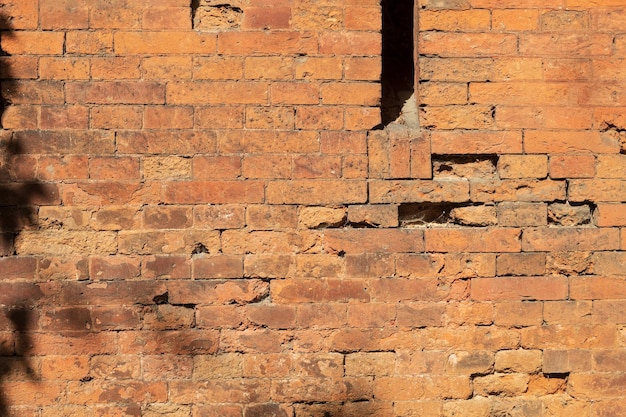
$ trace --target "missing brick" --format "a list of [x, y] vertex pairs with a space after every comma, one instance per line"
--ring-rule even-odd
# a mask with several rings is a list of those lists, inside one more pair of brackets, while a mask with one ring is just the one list
[[386, 126], [393, 122], [409, 125], [411, 127], [418, 127], [419, 123], [415, 95], [415, 57], [414, 34], [415, 29], [414, 0], [382, 0], [382, 72], [381, 80], [382, 88], [381, 111], [382, 124]]
[[434, 177], [454, 177], [469, 178], [496, 179], [498, 159], [498, 155], [490, 154], [484, 154], [480, 155], [433, 155], [432, 160]]
[[243, 10], [235, 5], [223, 3], [217, 4], [211, 0], [192, 0], [191, 5], [192, 25], [193, 29], [200, 31], [210, 31], [230, 29], [236, 29], [240, 27], [243, 17]]
[[199, 242], [195, 244], [191, 254], [193, 255], [208, 254], [209, 252], [208, 248], [203, 244]]
[[401, 204], [398, 208], [398, 215], [400, 226], [405, 227], [417, 226], [440, 225], [448, 224], [452, 225], [480, 227], [492, 226], [498, 224], [496, 207], [492, 204], [452, 203], [447, 203], [413, 203]]
[[404, 227], [409, 226], [415, 226], [431, 224], [445, 224], [450, 222], [450, 213], [457, 205], [449, 203], [409, 203], [405, 204], [400, 204], [398, 208], [398, 216], [400, 225]]
[[588, 203], [575, 203], [573, 204], [568, 202], [562, 203], [553, 203], [548, 206], [548, 223], [552, 225], [565, 226], [577, 226], [590, 225], [595, 205]]
[[604, 139], [611, 141], [615, 141], [619, 143], [620, 149], [620, 154], [626, 154], [626, 128], [622, 127], [610, 122], [603, 122], [600, 127], [600, 130]]

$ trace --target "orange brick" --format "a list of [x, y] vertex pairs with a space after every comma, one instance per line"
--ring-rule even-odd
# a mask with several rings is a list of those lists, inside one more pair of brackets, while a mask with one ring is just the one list
[[540, 15], [540, 30], [548, 32], [560, 32], [581, 31], [588, 28], [589, 17], [588, 12], [575, 10], [551, 10]]
[[588, 80], [592, 79], [593, 70], [591, 61], [589, 60], [561, 58], [563, 59], [543, 59], [543, 76], [545, 80], [552, 81], [573, 81]]
[[500, 178], [544, 178], [547, 176], [548, 168], [548, 158], [544, 155], [502, 155], [498, 161], [498, 171]]
[[[558, 277], [517, 277], [495, 278], [476, 278], [472, 280], [471, 293], [471, 298], [478, 301], [499, 300], [518, 300], [522, 301], [527, 300], [559, 300], [566, 299], [568, 291], [568, 283], [566, 277]], [[539, 318], [542, 316], [539, 311]]]
[[91, 158], [89, 164], [90, 178], [95, 179], [107, 179], [111, 180], [116, 179], [122, 180], [139, 179], [139, 161], [137, 158], [125, 157], [100, 157], [98, 158]]
[[382, 70], [380, 61], [378, 58], [364, 57], [348, 57], [345, 61], [345, 80], [372, 81], [380, 80]]
[[172, 106], [162, 107], [157, 107], [147, 106], [144, 110], [144, 127], [148, 129], [181, 129], [194, 127], [194, 115], [193, 108], [189, 107], [176, 107]]
[[246, 127], [252, 129], [293, 129], [295, 126], [295, 109], [292, 107], [278, 107], [274, 106], [258, 107], [250, 107], [246, 107], [245, 122]]
[[522, 149], [522, 138], [520, 133], [513, 131], [494, 132], [494, 131], [475, 132], [457, 131], [449, 132], [433, 132], [431, 136], [431, 148], [433, 153], [438, 154], [463, 154], [474, 153], [478, 154], [501, 153], [521, 153]]
[[90, 10], [90, 28], [95, 29], [139, 29], [141, 25], [142, 11], [136, 4], [127, 4], [126, 7], [118, 7], [117, 3], [98, 0]]
[[[316, 180], [298, 180], [296, 181], [274, 181], [269, 183], [267, 187], [267, 202], [271, 204], [316, 204], [320, 203], [331, 204], [341, 204], [362, 203], [366, 201], [367, 187], [363, 181]], [[327, 192], [332, 189], [332, 193]]]
[[291, 13], [291, 8], [274, 6], [275, 7], [249, 7], [245, 9], [245, 11], [242, 23], [242, 28], [247, 29], [286, 29], [290, 27]]
[[254, 306], [247, 306], [246, 312], [248, 319], [253, 323], [272, 329], [287, 329], [294, 328], [296, 323], [296, 310], [294, 306], [276, 305], [258, 305]]
[[239, 278], [243, 277], [243, 257], [239, 255], [212, 255], [208, 256], [200, 256], [192, 258], [192, 272], [193, 278], [200, 279], [211, 279], [234, 278]]
[[243, 58], [237, 57], [221, 57], [196, 57], [194, 60], [193, 75], [194, 79], [213, 79], [218, 80], [239, 79], [243, 78], [244, 64]]
[[4, 81], [2, 87], [2, 96], [13, 104], [64, 104], [61, 81], [27, 81], [17, 80], [15, 81]]
[[218, 139], [220, 151], [224, 153], [306, 153], [319, 151], [319, 141], [317, 132], [297, 131], [249, 130], [244, 133], [235, 131], [222, 134]]
[[27, 55], [61, 55], [63, 52], [64, 36], [63, 32], [56, 32], [48, 31], [44, 32], [24, 31], [15, 31], [8, 37], [3, 37], [2, 47], [4, 52], [14, 55], [24, 54]]
[[245, 211], [243, 206], [233, 205], [217, 205], [213, 206], [198, 206], [194, 207], [194, 227], [212, 229], [227, 229], [240, 228], [245, 225]]
[[522, 128], [533, 129], [558, 129], [563, 126], [567, 126], [572, 129], [590, 129], [592, 126], [592, 116], [587, 108], [581, 107], [546, 107], [542, 106], [522, 107], [498, 106], [495, 111], [496, 125], [501, 128], [512, 129], [518, 129]]
[[352, 300], [359, 301], [365, 301], [369, 300], [369, 295], [358, 280], [344, 280], [330, 279], [326, 280], [312, 279], [289, 279], [285, 280], [273, 280], [271, 284], [272, 294], [276, 294], [275, 302], [280, 304], [285, 303], [297, 303], [295, 304], [314, 302], [344, 302]]
[[492, 26], [494, 30], [503, 31], [533, 31], [537, 29], [539, 21], [539, 12], [535, 9], [496, 9], [492, 11]]
[[294, 79], [294, 61], [292, 58], [284, 57], [246, 57], [244, 63], [244, 77], [247, 79], [262, 79], [269, 80]]
[[423, 105], [442, 105], [467, 104], [467, 84], [453, 83], [424, 82], [420, 84], [419, 91], [419, 103]]
[[192, 57], [186, 56], [157, 56], [155, 57], [146, 57], [142, 59], [141, 68], [144, 79], [191, 79], [193, 70]]
[[248, 205], [246, 213], [246, 225], [252, 230], [262, 230], [283, 229], [294, 228], [298, 225], [297, 216], [297, 211], [295, 206], [275, 206], [253, 205]]
[[87, 129], [89, 125], [89, 108], [82, 106], [41, 106], [40, 123], [40, 128], [45, 129]]
[[91, 58], [91, 71], [92, 79], [112, 80], [117, 79], [139, 79], [141, 75], [140, 72], [140, 59], [136, 57], [114, 57], [112, 58]]
[[536, 228], [525, 230], [522, 237], [522, 248], [524, 252], [541, 251], [573, 251], [596, 250], [615, 250], [619, 249], [619, 231], [615, 229], [561, 228]]
[[420, 57], [419, 62], [419, 73], [421, 78], [433, 81], [465, 82], [472, 81], [486, 81], [492, 78], [493, 68], [492, 66], [493, 62], [493, 58], [442, 58]]
[[420, 31], [435, 31], [433, 30], [448, 32], [474, 32], [472, 31], [484, 32], [491, 29], [491, 14], [489, 10], [485, 9], [470, 9], [468, 10], [425, 10], [419, 13], [419, 27]]
[[542, 61], [538, 58], [498, 58], [494, 59], [493, 78], [494, 81], [536, 80], [542, 80]]
[[570, 105], [580, 92], [580, 87], [575, 85], [565, 85], [561, 83], [555, 83], [537, 82], [533, 83], [525, 82], [495, 82], [493, 83], [471, 83], [469, 92], [470, 96], [470, 103], [488, 104], [503, 104], [519, 106], [534, 105]]
[[6, 108], [2, 114], [2, 126], [6, 129], [36, 129], [38, 125], [40, 109], [34, 106], [24, 105], [14, 105]]
[[515, 54], [517, 49], [517, 36], [510, 34], [462, 33], [442, 32], [425, 32], [420, 34], [419, 41], [421, 54], [438, 55], [442, 57], [467, 57], [511, 55]]
[[272, 104], [318, 104], [320, 99], [320, 86], [315, 83], [294, 83], [278, 82], [272, 84], [270, 87], [270, 99]]
[[195, 127], [200, 128], [217, 128], [234, 129], [243, 127], [244, 111], [243, 107], [228, 107], [198, 107], [194, 109]]
[[52, 157], [43, 157], [39, 160], [38, 173], [39, 178], [46, 180], [51, 180], [87, 178], [87, 166], [88, 162], [86, 157], [82, 156]]
[[74, 80], [89, 79], [90, 74], [89, 61], [83, 58], [54, 58], [42, 57], [40, 60], [40, 66], [39, 73], [41, 79]]
[[216, 52], [216, 35], [207, 33], [189, 32], [176, 32], [172, 31], [162, 32], [116, 32], [114, 35], [115, 53], [120, 54], [124, 54], [128, 55], [137, 54], [180, 54], [184, 53], [197, 54], [211, 54]]
[[40, 21], [42, 29], [88, 29], [89, 12], [87, 4], [81, 4], [71, 0], [61, 0], [53, 2], [43, 2], [40, 6]]
[[103, 82], [85, 83], [75, 83], [66, 85], [66, 92], [67, 102], [73, 103], [114, 104], [163, 104], [165, 101], [165, 86], [154, 82], [110, 81], [101, 81]]
[[293, 166], [292, 157], [289, 155], [269, 155], [257, 156], [252, 155], [244, 157], [242, 168], [244, 177], [255, 179], [259, 178], [278, 179], [284, 178], [285, 179], [291, 178]]
[[379, 33], [363, 32], [349, 31], [351, 32], [325, 32], [321, 33], [319, 42], [320, 44], [320, 53], [326, 55], [354, 55], [358, 56], [379, 55], [382, 49], [382, 40]]
[[519, 42], [519, 51], [521, 55], [536, 56], [545, 56], [556, 57], [558, 56], [569, 57], [577, 55], [590, 56], [595, 55], [606, 56], [612, 54], [612, 36], [603, 34], [595, 34], [591, 35], [576, 33], [568, 33], [541, 34], [537, 33], [521, 34]]
[[336, 57], [298, 57], [295, 61], [295, 75], [297, 79], [323, 79], [336, 80], [342, 78], [342, 62], [340, 58]]
[[188, 181], [180, 182], [170, 182], [165, 185], [165, 201], [171, 203], [180, 203], [184, 204], [197, 203], [223, 204], [228, 203], [259, 203], [264, 201], [264, 193], [263, 184], [259, 182], [237, 181], [198, 181], [194, 182]]
[[0, 75], [4, 78], [34, 79], [38, 79], [38, 66], [37, 64], [38, 58], [34, 56], [2, 56], [0, 59]]
[[426, 250], [430, 252], [498, 252], [517, 252], [521, 251], [520, 230], [516, 229], [500, 228], [492, 228], [487, 230], [473, 229], [429, 229], [425, 230], [425, 234]]
[[626, 19], [626, 15], [621, 10], [612, 8], [604, 9], [606, 8], [593, 8], [589, 10], [591, 21], [591, 26], [593, 30], [601, 32], [612, 32], [619, 31]]
[[554, 155], [550, 156], [549, 169], [549, 176], [554, 179], [567, 178], [590, 178], [594, 176], [596, 159], [593, 155], [586, 155]]
[[2, 13], [13, 18], [9, 21], [8, 19], [2, 22], [1, 27], [4, 29], [14, 29], [18, 30], [23, 29], [37, 29], [39, 16], [38, 9], [38, 4], [37, 0], [8, 0], [4, 2], [4, 9]]
[[90, 117], [91, 127], [97, 129], [112, 129], [116, 128], [133, 129], [138, 129], [142, 127], [143, 119], [143, 111], [141, 107], [137, 106], [100, 106], [92, 108]]
[[318, 51], [316, 37], [310, 32], [288, 32], [277, 31], [271, 32], [224, 32], [219, 34], [218, 39], [217, 46], [219, 54], [237, 55], [272, 54], [278, 53], [283, 54], [298, 54], [315, 55]]
[[348, 131], [357, 131], [370, 130], [381, 124], [381, 117], [380, 108], [376, 107], [349, 107], [345, 109], [345, 117], [344, 128]]
[[[268, 85], [263, 82], [195, 82], [192, 84], [185, 82], [180, 82], [176, 83], [167, 83], [166, 100], [168, 104], [263, 104], [267, 103], [268, 97]], [[191, 84], [193, 88], [189, 88]]]
[[189, 7], [164, 7], [167, 5], [159, 4], [155, 7], [151, 7], [144, 10], [141, 21], [142, 23], [142, 29], [149, 30], [180, 30], [189, 29], [191, 26], [191, 11]]
[[[377, 7], [366, 7], [369, 5], [364, 4], [365, 7], [348, 7], [344, 10], [344, 24], [347, 30], [369, 30], [376, 31], [381, 29], [382, 23], [380, 9]], [[357, 6], [361, 5], [357, 3]]]
[[459, 105], [455, 106], [429, 106], [420, 108], [420, 126], [431, 128], [436, 128], [440, 130], [459, 129], [487, 129], [492, 128], [494, 124], [493, 115], [494, 106], [468, 105], [470, 106]]
[[626, 295], [626, 287], [623, 282], [619, 277], [608, 277], [594, 276], [592, 277], [572, 277], [570, 285], [570, 297], [574, 300], [586, 300], [609, 299], [623, 299]]
[[497, 325], [509, 327], [524, 327], [541, 325], [543, 321], [543, 303], [534, 301], [526, 302], [513, 301], [511, 302], [500, 302], [495, 304], [495, 316], [494, 323]]
[[100, 54], [111, 53], [113, 50], [113, 36], [112, 32], [100, 31], [91, 32], [87, 31], [69, 31], [66, 36], [66, 43], [65, 47], [68, 54]]
[[296, 112], [295, 127], [298, 129], [325, 130], [340, 130], [344, 124], [344, 110], [340, 107], [325, 106], [321, 107], [305, 106], [296, 107]]
[[325, 84], [321, 86], [320, 91], [322, 102], [325, 104], [344, 104], [357, 105], [374, 106], [379, 104], [380, 98], [380, 85], [373, 83], [334, 83], [332, 84]]
[[626, 188], [626, 182], [619, 179], [573, 179], [568, 190], [570, 201], [582, 201], [586, 200], [612, 202], [620, 202], [621, 200], [619, 196]]
[[604, 140], [598, 132], [590, 131], [564, 131], [560, 132], [548, 131], [527, 131], [524, 138], [524, 150], [529, 153], [563, 153], [588, 152], [611, 153], [617, 153], [619, 149], [618, 143]]
[[241, 174], [241, 158], [237, 156], [195, 156], [192, 161], [193, 177], [200, 179], [210, 179], [233, 178], [238, 178]]
[[606, 204], [598, 204], [597, 208], [594, 214], [596, 224], [601, 227], [612, 226], [626, 226], [626, 208], [624, 204]]
[[297, 156], [293, 158], [293, 178], [339, 178], [341, 175], [341, 161], [340, 157], [323, 155], [321, 156], [316, 155], [314, 156]]

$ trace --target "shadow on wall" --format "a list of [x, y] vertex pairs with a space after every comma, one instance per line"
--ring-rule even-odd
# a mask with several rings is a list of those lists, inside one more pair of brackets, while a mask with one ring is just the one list
[[[11, 130], [7, 130], [2, 126], [0, 130], [0, 416], [9, 416], [9, 400], [4, 386], [8, 379], [27, 379], [34, 380], [38, 378], [27, 355], [33, 346], [29, 331], [36, 320], [33, 313], [35, 301], [24, 297], [15, 288], [15, 280], [19, 280], [18, 269], [19, 259], [15, 257], [14, 238], [22, 229], [34, 226], [36, 222], [37, 208], [33, 205], [46, 199], [43, 185], [35, 180], [35, 175], [25, 175], [21, 166], [17, 162], [22, 148]], [[0, 120], [2, 120], [6, 109], [11, 103], [4, 98], [8, 83], [14, 85], [10, 57], [2, 47], [2, 41], [13, 36], [11, 21], [7, 16], [0, 14], [0, 90], [2, 94], [0, 98]], [[34, 173], [34, 168], [31, 164], [26, 171]], [[15, 298], [11, 298], [11, 294], [17, 294]]]

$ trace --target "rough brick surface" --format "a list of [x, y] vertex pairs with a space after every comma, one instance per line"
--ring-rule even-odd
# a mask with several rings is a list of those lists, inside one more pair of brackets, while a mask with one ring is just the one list
[[36, 417], [81, 416], [210, 417], [625, 416], [626, 360], [626, 70], [625, 1], [619, 0], [405, 0], [415, 10], [414, 81], [403, 87], [407, 98], [396, 121], [385, 120], [388, 83], [402, 79], [388, 59], [389, 11], [397, 0], [271, 0], [0, 0], [0, 91], [2, 95], [0, 151], [0, 415]]

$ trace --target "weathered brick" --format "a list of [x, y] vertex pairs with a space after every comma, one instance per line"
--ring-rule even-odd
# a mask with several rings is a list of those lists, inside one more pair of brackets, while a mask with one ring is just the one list
[[439, 202], [443, 201], [456, 202], [461, 202], [469, 200], [469, 184], [466, 180], [448, 179], [441, 179], [432, 181], [416, 180], [377, 181], [371, 181], [369, 185], [370, 191], [370, 202], [376, 204], [387, 203]]
[[495, 303], [495, 324], [508, 327], [523, 327], [535, 325], [540, 325], [543, 321], [543, 304], [539, 302], [507, 302], [503, 303]]
[[561, 277], [507, 277], [505, 278], [475, 278], [472, 282], [471, 293], [472, 299], [481, 301], [494, 300], [527, 300], [531, 301], [538, 300], [561, 300], [567, 298], [568, 286], [567, 278]]
[[[266, 192], [267, 194], [267, 202], [270, 204], [302, 204], [315, 203], [338, 204], [363, 203], [366, 199], [366, 188], [367, 184], [362, 181], [315, 180], [295, 180], [291, 181], [274, 181], [268, 184]], [[330, 194], [326, 191], [330, 189], [334, 191]]]

